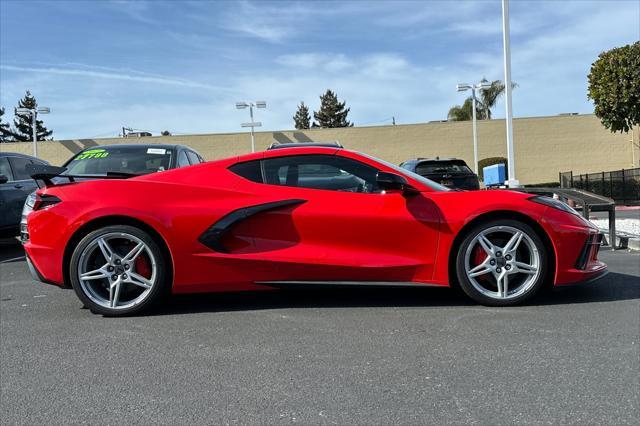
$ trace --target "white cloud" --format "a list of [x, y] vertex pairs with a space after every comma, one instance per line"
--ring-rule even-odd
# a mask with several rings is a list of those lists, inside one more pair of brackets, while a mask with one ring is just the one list
[[114, 10], [124, 14], [131, 19], [140, 23], [149, 24], [154, 24], [158, 23], [155, 19], [151, 18], [151, 9], [149, 3], [143, 0], [111, 0], [106, 4]]
[[149, 74], [137, 71], [132, 71], [128, 74], [117, 72], [112, 72], [113, 68], [101, 67], [95, 67], [104, 71], [91, 70], [82, 68], [75, 69], [71, 68], [47, 67], [35, 67], [8, 65], [0, 65], [0, 69], [12, 71], [30, 72], [40, 74], [52, 74], [83, 77], [115, 80], [119, 80], [185, 87], [218, 91], [230, 91], [225, 87], [210, 85], [197, 82], [185, 79], [163, 76], [156, 74]]
[[301, 53], [303, 54], [292, 54], [282, 55], [276, 58], [275, 62], [286, 67], [290, 67], [294, 69], [322, 69], [329, 72], [342, 72], [354, 66], [353, 62], [348, 59], [344, 54]]

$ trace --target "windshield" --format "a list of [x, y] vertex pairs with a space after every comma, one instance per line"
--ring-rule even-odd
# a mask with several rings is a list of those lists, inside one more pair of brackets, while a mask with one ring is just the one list
[[436, 191], [449, 191], [452, 190], [440, 184], [401, 167], [389, 162], [368, 155], [363, 153], [359, 152], [359, 154], [365, 157], [382, 164], [392, 169], [399, 174], [406, 176], [425, 185], [430, 188]]
[[171, 150], [164, 148], [155, 148], [146, 146], [126, 147], [111, 146], [113, 147], [98, 148], [81, 151], [64, 166], [68, 169], [64, 174], [71, 175], [105, 175], [109, 172], [115, 172], [135, 174], [146, 174], [169, 169], [171, 162]]
[[423, 174], [440, 173], [471, 173], [471, 171], [467, 165], [462, 161], [435, 161], [431, 162], [423, 162], [419, 163], [416, 167], [416, 173], [423, 175]]

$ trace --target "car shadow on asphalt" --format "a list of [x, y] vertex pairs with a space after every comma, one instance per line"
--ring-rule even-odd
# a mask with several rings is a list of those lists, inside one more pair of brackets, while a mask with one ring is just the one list
[[24, 252], [20, 243], [14, 238], [0, 238], [0, 263], [24, 260]]
[[[173, 296], [165, 303], [151, 311], [146, 315], [176, 315], [209, 312], [224, 312], [277, 309], [320, 308], [423, 307], [445, 308], [450, 307], [480, 306], [465, 296], [461, 291], [456, 289], [427, 287], [421, 288], [355, 288], [351, 287], [337, 288], [319, 288], [289, 289], [259, 292], [217, 293]], [[519, 306], [535, 306], [605, 302], [640, 299], [640, 277], [617, 273], [611, 273], [602, 279], [594, 283], [543, 291], [528, 302]]]

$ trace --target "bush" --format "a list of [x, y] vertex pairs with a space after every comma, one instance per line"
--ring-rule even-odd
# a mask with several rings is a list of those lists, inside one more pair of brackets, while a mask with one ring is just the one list
[[508, 163], [506, 158], [502, 157], [491, 157], [480, 160], [478, 164], [478, 172], [480, 180], [484, 180], [483, 175], [483, 168], [497, 164], [505, 164], [505, 178], [508, 179]]

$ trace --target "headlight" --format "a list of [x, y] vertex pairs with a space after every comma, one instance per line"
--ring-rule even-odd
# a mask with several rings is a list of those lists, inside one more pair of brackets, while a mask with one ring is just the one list
[[581, 217], [580, 213], [565, 203], [559, 200], [546, 196], [539, 195], [529, 198], [527, 200], [541, 204], [576, 215]]

